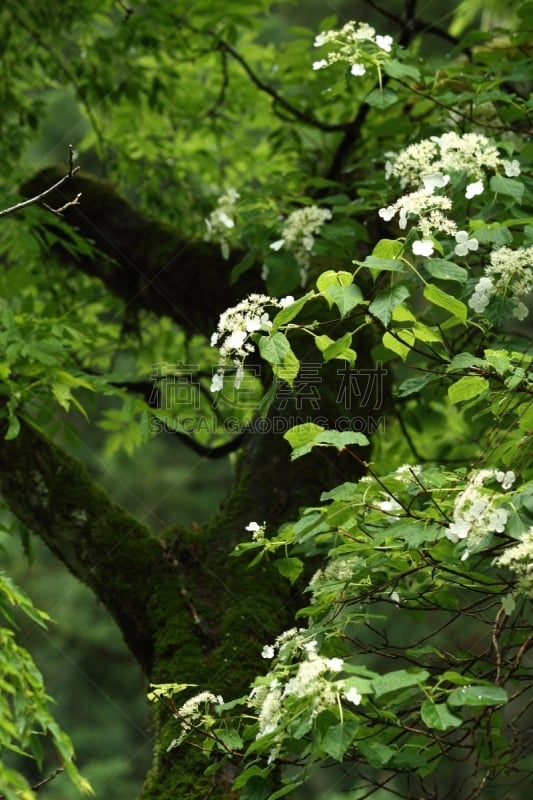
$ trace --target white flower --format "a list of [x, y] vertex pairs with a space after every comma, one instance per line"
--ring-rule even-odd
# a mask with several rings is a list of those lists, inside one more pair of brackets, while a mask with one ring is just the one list
[[339, 672], [343, 669], [344, 663], [343, 659], [336, 657], [334, 657], [326, 660], [327, 668], [335, 672]]
[[328, 40], [328, 33], [326, 32], [321, 32], [315, 37], [314, 44], [315, 47], [319, 47], [324, 45]]
[[361, 76], [365, 74], [366, 72], [366, 68], [363, 64], [359, 63], [355, 63], [351, 65], [350, 73], [354, 76]]
[[270, 249], [272, 249], [276, 251], [280, 250], [284, 245], [285, 244], [285, 240], [284, 239], [280, 239], [270, 244]]
[[476, 196], [480, 194], [484, 191], [484, 186], [481, 180], [476, 181], [468, 184], [465, 191], [465, 196], [467, 199], [471, 199]]
[[275, 652], [274, 648], [270, 645], [265, 645], [261, 653], [261, 656], [266, 659], [271, 659], [275, 656]]
[[304, 285], [307, 277], [307, 272], [310, 262], [310, 257], [316, 236], [324, 224], [333, 217], [330, 208], [322, 208], [314, 205], [310, 205], [294, 211], [287, 218], [283, 226], [283, 237], [270, 245], [270, 249], [277, 251], [284, 247], [293, 253], [296, 261], [302, 273], [303, 278], [302, 285]]
[[455, 248], [455, 254], [459, 256], [466, 256], [469, 251], [476, 251], [479, 246], [478, 240], [474, 238], [469, 238], [468, 231], [459, 231], [455, 234], [455, 238], [458, 243]]
[[392, 36], [386, 35], [376, 35], [375, 40], [378, 47], [386, 51], [386, 52], [390, 52], [392, 48], [393, 40]]
[[294, 297], [289, 295], [279, 300], [279, 304], [280, 308], [284, 308], [293, 304], [295, 301]]
[[213, 373], [212, 381], [210, 389], [213, 393], [219, 391], [223, 389], [224, 379], [223, 373], [219, 372]]
[[439, 172], [435, 172], [422, 176], [422, 180], [424, 188], [429, 192], [433, 192], [435, 188], [442, 188], [448, 184], [450, 180], [450, 176]]
[[495, 475], [496, 481], [501, 484], [503, 490], [509, 489], [513, 484], [516, 478], [514, 471], [505, 471], [507, 472], [500, 471], [496, 471]]
[[503, 160], [503, 164], [505, 175], [508, 177], [518, 177], [521, 173], [520, 162], [517, 160], [510, 161], [506, 160]]
[[361, 703], [362, 697], [361, 695], [355, 687], [351, 687], [344, 695], [345, 699], [349, 702], [355, 705], [359, 705]]
[[468, 302], [468, 304], [472, 309], [478, 313], [482, 313], [488, 306], [492, 297], [496, 290], [493, 282], [490, 278], [482, 277], [478, 282], [471, 297]]
[[390, 221], [394, 217], [396, 212], [394, 206], [388, 206], [387, 208], [383, 208], [379, 209], [378, 214], [380, 217], [386, 221]]
[[412, 250], [415, 255], [428, 257], [431, 256], [434, 251], [433, 241], [429, 240], [418, 240], [413, 242]]
[[320, 70], [328, 66], [328, 64], [327, 60], [323, 59], [313, 62], [312, 67], [313, 70]]
[[238, 192], [233, 188], [229, 188], [224, 194], [219, 197], [216, 207], [205, 221], [206, 225], [206, 231], [205, 240], [210, 241], [215, 241], [220, 244], [223, 257], [225, 259], [229, 258], [230, 246], [230, 241], [235, 224], [235, 205], [240, 196]]

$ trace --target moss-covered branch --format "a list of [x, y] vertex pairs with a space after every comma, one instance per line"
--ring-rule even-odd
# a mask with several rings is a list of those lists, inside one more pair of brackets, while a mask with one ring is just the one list
[[[243, 256], [243, 252], [233, 252], [229, 260], [223, 260], [219, 245], [190, 238], [186, 231], [177, 231], [143, 215], [117, 194], [109, 184], [78, 172], [47, 197], [47, 204], [59, 208], [80, 194], [79, 204], [65, 208], [63, 215], [64, 220], [95, 245], [96, 251], [88, 255], [73, 256], [71, 249], [57, 247], [56, 251], [68, 268], [80, 268], [91, 276], [99, 278], [114, 295], [124, 300], [130, 313], [143, 309], [172, 318], [187, 331], [210, 336], [215, 328], [220, 314], [235, 303], [235, 298], [262, 289], [259, 277], [248, 272], [231, 286], [229, 280], [231, 269]], [[23, 194], [33, 197], [51, 187], [62, 173], [56, 166], [41, 172], [23, 186]]]

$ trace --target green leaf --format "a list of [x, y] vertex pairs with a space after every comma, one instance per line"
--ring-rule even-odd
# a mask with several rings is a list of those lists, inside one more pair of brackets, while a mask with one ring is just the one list
[[404, 248], [404, 244], [396, 239], [390, 239], [384, 238], [379, 241], [374, 248], [371, 255], [375, 257], [391, 260], [397, 260], [403, 254]]
[[393, 91], [384, 87], [384, 89], [374, 89], [365, 99], [365, 101], [369, 106], [380, 109], [386, 109], [398, 102], [399, 96]]
[[398, 355], [405, 361], [411, 350], [412, 345], [415, 343], [415, 337], [413, 332], [408, 329], [403, 329], [396, 332], [398, 337], [394, 336], [388, 331], [385, 333], [382, 340], [385, 347]]
[[411, 78], [416, 81], [420, 80], [420, 71], [415, 67], [403, 63], [395, 59], [391, 59], [390, 61], [386, 62], [383, 68], [385, 73], [391, 77], [399, 79], [406, 78]]
[[362, 754], [370, 766], [374, 768], [382, 768], [386, 766], [397, 753], [397, 751], [378, 741], [369, 740], [369, 741], [362, 740], [357, 743], [358, 749]]
[[461, 687], [456, 689], [451, 692], [447, 699], [448, 704], [453, 707], [468, 706], [487, 706], [505, 704], [508, 700], [507, 692], [503, 688], [491, 685], [471, 685]]
[[425, 260], [425, 267], [427, 271], [432, 277], [443, 280], [451, 280], [461, 283], [465, 283], [468, 277], [468, 272], [465, 268], [461, 267], [450, 261], [444, 259], [434, 258]]
[[352, 284], [347, 286], [333, 285], [327, 287], [324, 293], [327, 300], [333, 302], [338, 308], [342, 319], [356, 306], [364, 300], [360, 288]]
[[259, 350], [262, 357], [272, 365], [282, 364], [285, 358], [291, 350], [290, 344], [286, 336], [282, 333], [278, 331], [269, 336], [262, 336], [259, 340]]
[[269, 337], [264, 336], [259, 339], [259, 349], [263, 358], [269, 362], [272, 366], [274, 374], [281, 380], [286, 381], [291, 387], [298, 374], [300, 363], [291, 348], [288, 340], [283, 333], [278, 331]]
[[[330, 340], [329, 344], [322, 350], [325, 362], [337, 358], [349, 361], [351, 363], [355, 362], [356, 355], [355, 351], [350, 348], [352, 337], [351, 333], [347, 332], [337, 341]], [[316, 337], [321, 339], [330, 337]]]
[[523, 203], [522, 202], [524, 191], [524, 185], [519, 181], [496, 174], [491, 177], [489, 185], [491, 190], [495, 193], [509, 196], [519, 204]]
[[386, 327], [391, 319], [394, 308], [403, 302], [409, 295], [409, 290], [405, 286], [401, 285], [394, 285], [378, 295], [370, 304], [369, 311], [381, 321]]
[[293, 449], [301, 447], [313, 442], [319, 434], [325, 431], [323, 427], [314, 423], [305, 423], [295, 426], [285, 433], [284, 437]]
[[314, 292], [310, 291], [290, 305], [280, 310], [275, 316], [273, 320], [271, 331], [272, 334], [276, 332], [281, 326], [286, 324], [294, 319], [300, 312], [307, 302], [315, 296]]
[[462, 719], [451, 713], [445, 703], [435, 703], [428, 699], [423, 704], [421, 708], [421, 716], [423, 721], [429, 728], [443, 731], [450, 728], [459, 727], [462, 723]]
[[486, 378], [478, 376], [463, 376], [448, 388], [448, 396], [451, 402], [455, 404], [461, 402], [473, 399], [481, 394], [489, 388], [489, 382]]
[[443, 291], [439, 288], [432, 284], [428, 284], [424, 288], [423, 294], [426, 299], [433, 304], [438, 306], [450, 312], [454, 317], [458, 318], [461, 322], [466, 323], [467, 317], [467, 308], [465, 304]]
[[384, 695], [422, 684], [429, 678], [429, 673], [426, 669], [413, 668], [409, 670], [400, 669], [377, 677], [372, 681], [372, 686], [376, 698], [380, 698]]
[[329, 727], [326, 733], [320, 741], [320, 745], [329, 756], [338, 761], [341, 761], [349, 748], [352, 746], [354, 739], [359, 728], [359, 723], [354, 719], [346, 719], [336, 725]]
[[321, 293], [325, 293], [328, 288], [332, 286], [338, 286], [345, 287], [351, 285], [353, 282], [353, 277], [352, 273], [345, 271], [341, 271], [327, 270], [318, 277], [316, 284], [317, 288]]
[[299, 558], [293, 557], [288, 557], [276, 560], [275, 565], [281, 575], [289, 579], [291, 583], [295, 582], [303, 571], [304, 564]]
[[272, 368], [275, 376], [292, 386], [298, 374], [300, 367], [300, 362], [291, 349], [285, 356], [282, 363], [273, 365]]
[[314, 423], [304, 423], [294, 427], [285, 433], [284, 437], [289, 443], [293, 449], [290, 459], [294, 460], [311, 451], [314, 446], [335, 446], [339, 450], [343, 450], [346, 446], [354, 444], [364, 446], [368, 445], [368, 439], [364, 434], [350, 431], [343, 431], [327, 430]]
[[397, 259], [383, 258], [372, 255], [368, 255], [364, 261], [360, 261], [354, 260], [353, 263], [358, 265], [377, 270], [378, 272], [385, 271], [402, 272], [405, 268], [405, 264], [401, 261]]

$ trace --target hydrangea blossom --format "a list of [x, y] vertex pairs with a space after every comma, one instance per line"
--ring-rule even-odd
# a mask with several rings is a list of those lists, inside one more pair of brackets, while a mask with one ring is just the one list
[[484, 135], [476, 133], [457, 134], [453, 131], [411, 144], [399, 153], [387, 153], [386, 177], [395, 176], [402, 187], [423, 185], [425, 180], [431, 180], [431, 176], [437, 176], [438, 186], [446, 185], [452, 173], [463, 173], [474, 179], [469, 185], [469, 193], [480, 193], [483, 189], [482, 179], [486, 173], [501, 170], [507, 173], [512, 163], [511, 169], [520, 171], [518, 162], [508, 162], [501, 157], [496, 146]]
[[[438, 230], [452, 237], [457, 231], [457, 227], [454, 221], [448, 218], [443, 212], [452, 209], [452, 202], [449, 197], [435, 194], [427, 188], [423, 188], [402, 196], [391, 205], [378, 211], [379, 216], [386, 221], [389, 221], [397, 215], [399, 228], [405, 231], [409, 220], [416, 221], [416, 227], [425, 242], [430, 241], [434, 232]], [[430, 248], [425, 244], [422, 249], [426, 251]], [[417, 245], [414, 250], [415, 254], [421, 245]], [[422, 256], [428, 252], [420, 252]]]
[[480, 245], [476, 238], [470, 238], [467, 231], [462, 230], [457, 232], [455, 235], [455, 239], [457, 243], [455, 247], [455, 254], [459, 256], [467, 256], [469, 251], [476, 251]]
[[491, 252], [489, 265], [485, 268], [485, 274], [478, 282], [468, 303], [476, 312], [481, 313], [486, 309], [493, 295], [510, 296], [513, 302], [513, 316], [521, 320], [528, 314], [528, 310], [521, 299], [527, 297], [533, 288], [533, 246], [514, 249], [504, 246]]
[[207, 230], [205, 236], [205, 241], [214, 241], [220, 243], [223, 259], [229, 259], [229, 249], [232, 237], [232, 233], [235, 226], [235, 205], [240, 195], [234, 188], [229, 188], [224, 194], [219, 197], [216, 207], [205, 221]]
[[[262, 652], [263, 658], [272, 659], [277, 655], [278, 661], [274, 666], [267, 680], [263, 679], [259, 685], [253, 688], [248, 697], [249, 705], [258, 712], [258, 738], [274, 733], [283, 725], [284, 721], [291, 718], [290, 705], [295, 700], [306, 698], [311, 709], [311, 720], [324, 710], [338, 705], [341, 697], [355, 705], [360, 704], [362, 697], [354, 687], [345, 690], [344, 680], [335, 676], [344, 668], [343, 658], [335, 657], [326, 657], [319, 654], [317, 640], [313, 638], [303, 629], [298, 630], [293, 628], [280, 635], [273, 645], [266, 645]], [[276, 756], [281, 740], [281, 729], [271, 754], [271, 759]]]
[[237, 369], [235, 377], [235, 387], [238, 388], [244, 374], [243, 367], [244, 360], [254, 349], [254, 345], [250, 338], [252, 334], [261, 331], [267, 331], [273, 326], [267, 309], [283, 308], [293, 303], [294, 299], [291, 295], [278, 300], [266, 295], [254, 293], [250, 295], [235, 306], [228, 309], [220, 316], [217, 331], [213, 333], [210, 342], [212, 347], [219, 346], [221, 364], [212, 379], [211, 391], [219, 391], [223, 386], [224, 367], [230, 361]]
[[314, 42], [315, 47], [331, 46], [331, 50], [325, 58], [313, 62], [313, 70], [320, 70], [339, 62], [346, 63], [350, 66], [350, 74], [357, 77], [363, 76], [366, 72], [368, 67], [375, 67], [380, 71], [381, 67], [390, 57], [393, 45], [393, 40], [391, 36], [377, 34], [374, 28], [368, 24], [349, 21], [339, 30], [335, 29], [318, 34]]
[[252, 520], [245, 528], [245, 530], [252, 533], [252, 540], [260, 542], [264, 540], [265, 534], [266, 524], [264, 523], [260, 524]]
[[180, 745], [194, 726], [201, 722], [207, 707], [211, 704], [218, 705], [224, 702], [222, 696], [216, 695], [209, 691], [202, 691], [185, 702], [174, 715], [181, 722], [181, 731], [179, 736], [171, 742], [167, 749], [169, 750]]
[[469, 549], [477, 545], [487, 533], [495, 532], [500, 533], [504, 532], [508, 517], [508, 511], [500, 506], [496, 506], [495, 502], [498, 496], [493, 492], [484, 490], [483, 484], [487, 479], [495, 477], [495, 470], [480, 470], [474, 472], [464, 490], [458, 494], [454, 504], [453, 515], [453, 522], [449, 525], [446, 535], [451, 541], [455, 543], [468, 537]]
[[302, 286], [305, 285], [315, 239], [323, 225], [333, 217], [330, 209], [311, 205], [294, 211], [287, 218], [284, 224], [282, 237], [271, 244], [270, 248], [276, 251], [285, 248], [293, 253], [300, 268]]
[[494, 560], [493, 564], [497, 566], [510, 568], [515, 575], [517, 579], [515, 590], [515, 594], [522, 594], [533, 599], [533, 527], [530, 527], [522, 536], [518, 542], [506, 548], [503, 553]]

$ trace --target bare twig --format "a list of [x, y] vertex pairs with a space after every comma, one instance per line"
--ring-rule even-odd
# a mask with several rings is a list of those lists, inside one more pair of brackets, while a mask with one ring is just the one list
[[[32, 791], [37, 791], [43, 787], [54, 779], [60, 774], [64, 772], [64, 767], [58, 767], [47, 777], [30, 787]], [[6, 796], [3, 794], [0, 795], [0, 800], [6, 800]]]
[[[75, 173], [79, 170], [79, 166], [73, 166], [73, 150], [72, 145], [69, 145], [69, 168], [67, 174], [53, 185], [39, 194], [27, 200], [19, 202], [15, 205], [0, 211], [0, 218], [20, 210], [31, 205], [39, 203], [46, 197], [66, 182], [72, 178]], [[46, 204], [43, 204], [51, 211], [57, 214], [61, 214], [65, 209], [73, 205], [79, 205], [80, 192], [74, 199], [66, 203], [61, 207], [57, 209], [52, 208]]]

